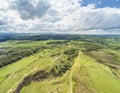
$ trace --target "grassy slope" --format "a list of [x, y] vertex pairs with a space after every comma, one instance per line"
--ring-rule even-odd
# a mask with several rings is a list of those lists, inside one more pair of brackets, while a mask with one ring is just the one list
[[[21, 92], [22, 93], [120, 93], [120, 81], [117, 77], [113, 75], [111, 71], [108, 67], [103, 65], [99, 63], [93, 59], [85, 55], [81, 52], [80, 52], [78, 57], [75, 60], [75, 62], [71, 69], [65, 73], [63, 77], [57, 78], [50, 78], [44, 81], [40, 82], [32, 82], [32, 84], [23, 88]], [[55, 58], [50, 57], [50, 55], [54, 53], [58, 53], [65, 50], [65, 48], [57, 48], [53, 49], [44, 49], [46, 50], [39, 53], [23, 59], [19, 61], [0, 69], [0, 93], [12, 93], [12, 91], [20, 82], [24, 77], [39, 70], [49, 68], [54, 64]], [[40, 44], [39, 40], [38, 42], [34, 42], [27, 44], [17, 44], [17, 46], [22, 47], [26, 47], [30, 46], [32, 47], [37, 46]], [[12, 45], [9, 46], [13, 46], [16, 47], [16, 43]], [[9, 42], [6, 42], [6, 46], [8, 43]], [[44, 42], [42, 43], [41, 41], [41, 44], [44, 44]], [[3, 46], [5, 46], [4, 43]]]
[[[48, 71], [51, 68], [54, 63], [54, 62], [56, 58], [50, 57], [52, 55], [57, 53], [61, 53], [65, 48], [65, 45], [64, 48], [55, 48], [54, 51], [51, 47], [51, 49], [44, 49], [44, 51], [38, 53], [25, 58], [2, 68], [0, 68], [0, 93], [11, 93], [14, 89], [22, 80], [22, 79], [30, 74], [34, 73], [40, 70], [42, 70], [48, 68], [49, 68]], [[28, 41], [9, 41], [1, 43], [0, 42], [0, 47], [24, 47], [22, 48], [29, 47], [39, 46], [43, 45], [46, 46], [45, 43], [49, 42], [53, 42], [56, 40], [50, 40], [46, 41], [38, 41], [34, 42]], [[23, 43], [24, 42], [26, 43]]]
[[[32, 69], [31, 69], [33, 64], [35, 64], [38, 58], [37, 59], [37, 55], [32, 55], [34, 56], [31, 56], [22, 60], [21, 60], [18, 62], [12, 64], [6, 67], [1, 69], [0, 72], [0, 77], [3, 77], [2, 83], [0, 85], [2, 89], [1, 88], [0, 93], [6, 93], [12, 90], [20, 81], [20, 80], [32, 71]], [[32, 64], [31, 65], [31, 66], [28, 65]]]
[[34, 82], [30, 85], [22, 89], [21, 93], [120, 93], [120, 80], [115, 77], [112, 73], [109, 68], [97, 62], [89, 57], [85, 55], [81, 52], [80, 52], [78, 57], [75, 60], [75, 62], [71, 69], [62, 77], [60, 78], [47, 80], [40, 82]]
[[46, 68], [50, 68], [54, 62], [55, 59], [49, 56], [53, 53], [51, 52], [58, 52], [63, 50], [61, 48], [61, 50], [59, 49], [58, 51], [57, 47], [54, 51], [51, 49], [45, 49], [45, 50], [41, 52], [36, 54], [29, 57], [27, 57], [19, 61], [9, 65], [0, 69], [0, 93], [11, 93], [11, 92], [20, 82], [24, 77], [39, 70], [46, 69]]
[[80, 76], [84, 85], [85, 82], [85, 86], [87, 83], [88, 87], [89, 88], [94, 91], [100, 93], [119, 93], [120, 91], [120, 80], [112, 74], [111, 70], [107, 67], [97, 62], [93, 59], [89, 58], [90, 57], [83, 55], [85, 54], [81, 54], [80, 57], [81, 66], [80, 71], [78, 74], [80, 73], [81, 74], [77, 76]]

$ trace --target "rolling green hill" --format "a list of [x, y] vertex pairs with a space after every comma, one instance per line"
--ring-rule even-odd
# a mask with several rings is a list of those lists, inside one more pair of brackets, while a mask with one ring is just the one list
[[[45, 40], [41, 41], [23, 40], [10, 40], [3, 42], [0, 43], [0, 93], [120, 93], [120, 51], [119, 49], [120, 45], [119, 38], [117, 41], [116, 37], [106, 37], [103, 45], [103, 38], [95, 36], [86, 36], [86, 38], [90, 38], [86, 40], [81, 39], [73, 40]], [[113, 43], [110, 42], [112, 41]]]

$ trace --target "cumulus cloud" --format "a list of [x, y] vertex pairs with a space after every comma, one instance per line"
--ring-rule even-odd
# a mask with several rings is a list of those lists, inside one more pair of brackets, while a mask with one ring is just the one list
[[[98, 9], [87, 7], [81, 7], [80, 10], [75, 11], [71, 16], [71, 19], [72, 17], [74, 21], [71, 23], [76, 24], [74, 27], [78, 27], [78, 31], [79, 29], [84, 30], [92, 30], [96, 29], [94, 30], [99, 29], [113, 29], [118, 28], [116, 29], [120, 28], [120, 22], [119, 24], [120, 18], [120, 9], [110, 8], [102, 8]], [[75, 15], [75, 16], [72, 15], [76, 14]], [[77, 26], [78, 24], [79, 26], [79, 27]], [[81, 15], [78, 15], [79, 14]]]
[[41, 17], [46, 13], [50, 6], [49, 2], [47, 1], [49, 0], [16, 0], [15, 2], [15, 6], [14, 6], [18, 11], [23, 19], [31, 19], [32, 17], [32, 19], [36, 17], [40, 18]]
[[93, 33], [93, 34], [98, 32], [99, 33], [120, 33], [120, 9], [118, 8], [112, 8], [108, 7], [100, 8], [96, 8], [96, 5], [94, 4], [89, 4], [86, 6], [81, 6], [81, 2], [84, 2], [81, 0], [7, 0], [0, 0], [0, 30], [12, 31], [19, 32], [23, 31], [24, 32], [41, 32], [49, 31], [53, 32], [70, 33]]

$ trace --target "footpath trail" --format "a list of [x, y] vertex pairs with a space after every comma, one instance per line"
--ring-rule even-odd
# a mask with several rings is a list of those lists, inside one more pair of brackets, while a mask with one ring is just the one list
[[70, 93], [73, 93], [73, 83], [72, 76], [73, 78], [73, 73], [77, 71], [76, 70], [80, 68], [80, 56], [82, 52], [80, 50], [79, 53], [76, 59], [75, 58], [75, 62], [71, 69], [70, 74]]

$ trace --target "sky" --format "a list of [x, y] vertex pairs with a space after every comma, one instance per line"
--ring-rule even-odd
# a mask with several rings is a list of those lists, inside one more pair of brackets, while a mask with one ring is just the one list
[[8, 32], [8, 33], [12, 32], [25, 33], [59, 33], [78, 34], [120, 34], [120, 0], [0, 0], [0, 32]]

